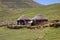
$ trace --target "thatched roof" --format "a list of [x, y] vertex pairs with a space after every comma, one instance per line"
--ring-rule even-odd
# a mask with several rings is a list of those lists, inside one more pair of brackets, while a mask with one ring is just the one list
[[27, 16], [24, 16], [24, 15], [20, 17], [16, 20], [29, 20], [31, 19]]
[[33, 20], [49, 20], [44, 16], [39, 14], [39, 15], [36, 16], [31, 19]]

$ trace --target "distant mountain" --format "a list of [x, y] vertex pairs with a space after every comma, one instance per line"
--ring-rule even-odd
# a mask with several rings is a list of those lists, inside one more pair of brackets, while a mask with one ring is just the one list
[[32, 0], [0, 0], [0, 2], [3, 6], [13, 8], [28, 8], [37, 7], [44, 6], [42, 5], [37, 3]]

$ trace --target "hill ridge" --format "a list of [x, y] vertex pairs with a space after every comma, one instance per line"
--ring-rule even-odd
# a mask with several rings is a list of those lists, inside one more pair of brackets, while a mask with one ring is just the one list
[[36, 7], [43, 6], [37, 3], [32, 0], [0, 0], [0, 3], [11, 8], [27, 8]]

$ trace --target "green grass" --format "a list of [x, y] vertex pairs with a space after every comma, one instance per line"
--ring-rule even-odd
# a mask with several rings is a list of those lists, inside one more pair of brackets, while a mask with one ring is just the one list
[[16, 30], [12, 29], [9, 29], [5, 27], [0, 27], [0, 40], [35, 40], [40, 37], [43, 37], [43, 40], [60, 40], [60, 28], [50, 28], [50, 27], [42, 29], [38, 29], [32, 30], [34, 29], [30, 30], [32, 29], [24, 29], [26, 28], [22, 29], [14, 29]]
[[45, 16], [49, 19], [60, 19], [60, 4], [52, 4], [54, 5], [49, 5], [45, 7], [33, 8], [23, 13], [26, 15], [31, 17], [31, 18], [38, 14], [41, 14]]

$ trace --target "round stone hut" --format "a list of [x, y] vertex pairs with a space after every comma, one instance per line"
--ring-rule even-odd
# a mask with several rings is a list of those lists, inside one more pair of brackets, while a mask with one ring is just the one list
[[36, 15], [36, 16], [32, 18], [32, 22], [33, 21], [31, 25], [33, 26], [36, 25], [49, 21], [48, 20], [45, 16], [38, 14], [40, 15]]
[[28, 24], [28, 23], [31, 19], [27, 16], [22, 16], [18, 18], [17, 21], [17, 25], [24, 25]]

